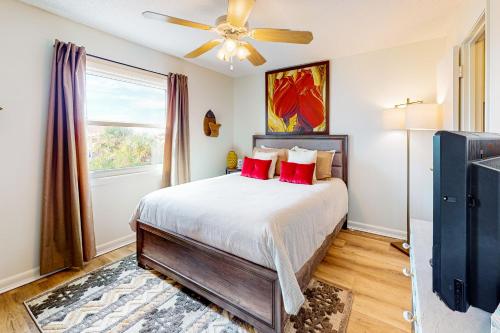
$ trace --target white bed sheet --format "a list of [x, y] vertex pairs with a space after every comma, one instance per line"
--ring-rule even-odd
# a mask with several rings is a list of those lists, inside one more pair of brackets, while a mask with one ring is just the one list
[[348, 196], [346, 184], [338, 178], [321, 181], [316, 181], [314, 185], [300, 185], [281, 182], [277, 179], [261, 180], [244, 177], [237, 173], [229, 175], [192, 182], [155, 191], [145, 196], [140, 202], [129, 223], [134, 231], [137, 218], [143, 222], [165, 230], [174, 232], [272, 269], [276, 270], [279, 278], [286, 312], [290, 314], [296, 314], [304, 301], [304, 297], [299, 287], [295, 274], [311, 257], [347, 213], [348, 209]]

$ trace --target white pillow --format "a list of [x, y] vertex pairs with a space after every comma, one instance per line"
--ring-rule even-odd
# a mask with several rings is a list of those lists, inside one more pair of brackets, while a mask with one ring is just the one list
[[[325, 173], [325, 169], [326, 165], [322, 167], [321, 163], [325, 163], [325, 161], [320, 158], [321, 154], [319, 153], [332, 153], [331, 157], [328, 161], [328, 174], [331, 174], [331, 169], [333, 162], [334, 156], [336, 152], [336, 150], [332, 150], [324, 151], [318, 150], [317, 157], [316, 166], [315, 170], [316, 170], [316, 175], [317, 179], [321, 179], [330, 178], [328, 177], [318, 178], [318, 176], [326, 174]], [[297, 151], [312, 151], [310, 150], [296, 146], [292, 148], [292, 150]], [[318, 164], [320, 165], [321, 169], [321, 171], [318, 170]], [[320, 175], [317, 174], [318, 172]]]
[[304, 148], [297, 146], [293, 146], [295, 147], [291, 148], [291, 150], [298, 151], [318, 151], [316, 150], [312, 150]]
[[271, 164], [268, 173], [268, 178], [270, 179], [274, 178], [275, 171], [277, 159], [278, 159], [278, 153], [276, 152], [266, 152], [256, 151], [253, 156], [253, 158], [261, 160], [271, 160]]
[[[299, 147], [295, 147], [288, 151], [288, 162], [290, 162], [300, 164], [307, 164], [316, 163], [317, 157], [317, 151], [315, 150], [307, 150], [303, 149], [297, 150], [294, 149]], [[313, 178], [313, 180], [316, 180], [316, 165], [315, 167]]]

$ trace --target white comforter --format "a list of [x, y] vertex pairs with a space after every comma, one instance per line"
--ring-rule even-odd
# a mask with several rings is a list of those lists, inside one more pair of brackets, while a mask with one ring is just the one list
[[243, 177], [239, 173], [189, 183], [159, 190], [146, 195], [139, 204], [129, 224], [135, 231], [135, 223], [137, 219], [157, 227], [180, 234], [277, 271], [281, 287], [286, 313], [296, 314], [302, 305], [304, 298], [296, 279], [295, 274], [310, 258], [336, 226], [347, 213], [348, 199], [346, 184], [340, 179], [318, 181], [312, 186], [286, 183], [276, 180], [260, 180]]

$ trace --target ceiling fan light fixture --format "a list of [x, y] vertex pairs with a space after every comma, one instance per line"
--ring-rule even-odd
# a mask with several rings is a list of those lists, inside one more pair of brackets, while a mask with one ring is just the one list
[[244, 46], [243, 45], [239, 45], [237, 49], [236, 55], [240, 61], [245, 60], [250, 54], [249, 50]]
[[227, 54], [226, 50], [222, 47], [221, 47], [217, 53], [217, 58], [222, 61], [229, 62], [231, 61], [232, 56]]
[[223, 49], [225, 50], [226, 55], [233, 56], [236, 52], [238, 46], [238, 42], [233, 39], [229, 38], [227, 39], [226, 39], [223, 45]]
[[216, 55], [219, 60], [223, 61], [225, 57], [225, 53], [223, 48], [220, 48], [217, 53], [217, 55]]

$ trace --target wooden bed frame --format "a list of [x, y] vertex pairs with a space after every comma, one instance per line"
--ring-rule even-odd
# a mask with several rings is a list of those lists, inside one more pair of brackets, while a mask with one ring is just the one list
[[[137, 259], [140, 267], [153, 269], [171, 278], [252, 325], [259, 331], [281, 333], [288, 317], [284, 310], [279, 281], [276, 271], [262, 266], [173, 232], [165, 231], [137, 220]], [[332, 170], [334, 176], [343, 179], [346, 184], [348, 179], [347, 168], [347, 157], [348, 141], [347, 135], [295, 136], [254, 135], [253, 140], [253, 147], [264, 145], [268, 147], [291, 148], [296, 145], [307, 149], [336, 150]], [[305, 289], [317, 265], [321, 262], [333, 240], [342, 227], [346, 227], [347, 215], [324, 242], [309, 261], [296, 274], [301, 288]]]

